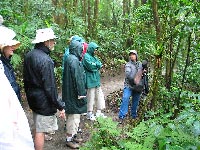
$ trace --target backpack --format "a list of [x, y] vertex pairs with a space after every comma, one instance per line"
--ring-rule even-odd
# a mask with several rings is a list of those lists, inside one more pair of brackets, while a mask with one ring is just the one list
[[136, 66], [137, 72], [134, 78], [134, 82], [132, 86], [132, 90], [139, 93], [143, 93], [142, 92], [144, 88], [144, 83], [143, 74], [143, 70], [138, 70], [139, 65], [137, 62]]

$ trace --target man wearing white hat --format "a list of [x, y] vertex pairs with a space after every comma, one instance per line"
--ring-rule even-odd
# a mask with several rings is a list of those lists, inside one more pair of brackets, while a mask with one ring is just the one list
[[31, 42], [35, 45], [34, 49], [26, 54], [24, 62], [24, 85], [27, 98], [29, 105], [33, 112], [33, 116], [35, 131], [34, 140], [35, 150], [43, 150], [44, 142], [44, 137], [45, 133], [53, 132], [58, 129], [57, 120], [55, 115], [58, 109], [60, 112], [59, 117], [65, 118], [64, 103], [58, 99], [56, 83], [54, 71], [54, 64], [52, 60], [49, 55], [52, 50], [53, 50], [55, 43], [56, 36], [51, 28], [46, 28], [44, 29], [40, 29], [36, 31], [36, 38]]
[[4, 68], [4, 72], [10, 83], [17, 96], [19, 101], [21, 101], [20, 90], [20, 88], [16, 81], [16, 79], [15, 75], [14, 70], [10, 62], [11, 60], [12, 55], [13, 55], [15, 50], [20, 46], [20, 42], [16, 40], [13, 39], [16, 35], [14, 31], [13, 30], [3, 26], [0, 26], [0, 35], [1, 33], [0, 40], [0, 60], [2, 61]]

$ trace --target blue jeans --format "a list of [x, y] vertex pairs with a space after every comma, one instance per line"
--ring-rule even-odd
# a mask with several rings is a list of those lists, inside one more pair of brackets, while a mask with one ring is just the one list
[[124, 87], [123, 93], [122, 102], [120, 107], [119, 116], [120, 119], [124, 119], [128, 111], [129, 100], [132, 95], [132, 102], [131, 115], [133, 119], [134, 117], [134, 120], [137, 116], [137, 109], [139, 102], [141, 93], [139, 93], [132, 91], [132, 89], [128, 87]]

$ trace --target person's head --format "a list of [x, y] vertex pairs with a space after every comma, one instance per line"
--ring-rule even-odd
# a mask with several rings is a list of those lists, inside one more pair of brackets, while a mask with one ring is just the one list
[[19, 41], [15, 40], [10, 40], [6, 41], [6, 42], [2, 44], [0, 50], [1, 48], [1, 53], [7, 58], [9, 58], [13, 55], [15, 50], [19, 47], [20, 43]]
[[38, 29], [36, 32], [36, 36], [34, 40], [32, 42], [33, 44], [44, 43], [44, 44], [49, 50], [53, 50], [56, 43], [55, 40], [57, 38], [54, 33], [52, 29], [50, 28], [45, 28], [43, 29]]
[[74, 40], [80, 42], [80, 43], [84, 43], [84, 39], [81, 37], [77, 35], [75, 35], [71, 37], [71, 40], [74, 41]]
[[82, 58], [82, 54], [83, 48], [81, 43], [77, 41], [71, 41], [69, 46], [69, 50], [70, 54], [72, 54], [76, 56], [76, 58], [77, 56], [80, 61]]
[[1, 32], [0, 39], [0, 50], [3, 55], [7, 58], [10, 58], [13, 54], [15, 50], [19, 47], [20, 43], [19, 41], [13, 39], [16, 35], [16, 34], [13, 30], [6, 27], [1, 26], [0, 29], [0, 34]]
[[130, 50], [129, 53], [129, 57], [131, 61], [137, 61], [138, 59], [138, 55], [136, 50]]
[[99, 46], [94, 42], [90, 42], [87, 49], [87, 53], [88, 53], [93, 56], [96, 54], [99, 48]]

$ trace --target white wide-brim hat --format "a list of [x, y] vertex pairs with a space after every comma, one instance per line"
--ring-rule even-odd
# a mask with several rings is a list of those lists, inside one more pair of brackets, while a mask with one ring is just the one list
[[43, 29], [38, 29], [36, 32], [36, 36], [34, 40], [31, 42], [34, 44], [43, 42], [47, 41], [51, 39], [56, 39], [57, 38], [54, 33], [52, 29], [50, 28], [45, 28]]
[[16, 40], [12, 39], [16, 36], [16, 34], [13, 30], [3, 26], [0, 26], [0, 48], [2, 51], [4, 47], [9, 46], [15, 46], [15, 50], [16, 49], [20, 46], [20, 42]]
[[2, 51], [5, 47], [10, 46], [14, 46], [15, 48], [13, 49], [17, 49], [20, 45], [20, 42], [16, 40], [14, 40], [10, 39], [12, 40], [7, 40], [7, 41], [1, 44], [0, 43], [0, 48]]
[[13, 39], [16, 35], [16, 34], [13, 30], [9, 28], [4, 26], [0, 26], [0, 43], [2, 43], [9, 39]]

